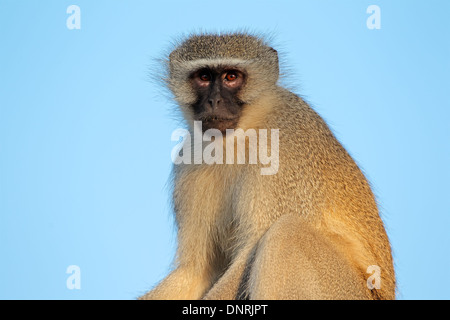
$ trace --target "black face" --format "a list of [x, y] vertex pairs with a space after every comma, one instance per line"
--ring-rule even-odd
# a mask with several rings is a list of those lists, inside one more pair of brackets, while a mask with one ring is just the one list
[[237, 98], [237, 94], [245, 82], [246, 74], [242, 71], [232, 68], [227, 68], [213, 69], [205, 68], [199, 70], [192, 74], [192, 80], [194, 88], [197, 93], [198, 97], [197, 101], [192, 106], [194, 113], [194, 120], [198, 121], [202, 121], [202, 128], [203, 132], [209, 129], [218, 129], [224, 134], [226, 129], [234, 129], [237, 125], [241, 112], [244, 103]]

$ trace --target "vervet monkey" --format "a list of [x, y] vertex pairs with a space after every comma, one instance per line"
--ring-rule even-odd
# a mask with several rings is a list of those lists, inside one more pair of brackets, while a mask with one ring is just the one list
[[[180, 164], [173, 167], [173, 204], [178, 230], [178, 245], [174, 270], [141, 299], [395, 299], [395, 277], [390, 245], [369, 184], [356, 163], [337, 140], [324, 121], [302, 98], [278, 85], [279, 67], [277, 51], [270, 47], [262, 37], [243, 33], [191, 35], [172, 51], [167, 62], [167, 84], [183, 113], [190, 131], [195, 130], [193, 121], [202, 121], [202, 133], [214, 128], [226, 135], [228, 129], [279, 129], [279, 168], [275, 174], [261, 175], [262, 164]], [[371, 275], [367, 271], [370, 266], [376, 266], [380, 269], [378, 287], [369, 286], [368, 280]]]

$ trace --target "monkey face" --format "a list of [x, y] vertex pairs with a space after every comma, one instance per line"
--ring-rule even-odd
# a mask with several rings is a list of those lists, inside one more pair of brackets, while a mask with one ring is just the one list
[[194, 116], [194, 120], [198, 121], [202, 121], [202, 128], [203, 132], [209, 129], [218, 129], [224, 134], [226, 129], [232, 129], [236, 128], [244, 104], [238, 97], [238, 93], [245, 83], [247, 75], [245, 71], [234, 68], [203, 68], [192, 73], [191, 78], [192, 85], [197, 96], [195, 103], [191, 106]]

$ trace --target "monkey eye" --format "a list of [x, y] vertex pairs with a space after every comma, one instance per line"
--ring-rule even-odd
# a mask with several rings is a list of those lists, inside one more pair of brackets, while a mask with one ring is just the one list
[[236, 80], [238, 76], [237, 75], [235, 72], [228, 72], [225, 77], [226, 80], [228, 81], [232, 81]]
[[210, 74], [206, 72], [203, 72], [199, 74], [199, 78], [203, 81], [209, 81], [211, 80], [211, 76]]

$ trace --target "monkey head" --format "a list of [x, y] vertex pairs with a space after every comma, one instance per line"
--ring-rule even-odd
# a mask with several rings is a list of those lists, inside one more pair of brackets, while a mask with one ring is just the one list
[[205, 34], [191, 36], [185, 40], [170, 54], [167, 66], [167, 84], [181, 108], [188, 122], [197, 121], [202, 121], [202, 130], [217, 129], [224, 133], [226, 129], [233, 129], [238, 127], [241, 113], [244, 108], [266, 92], [275, 87], [279, 77], [278, 53], [258, 37], [246, 34]]

